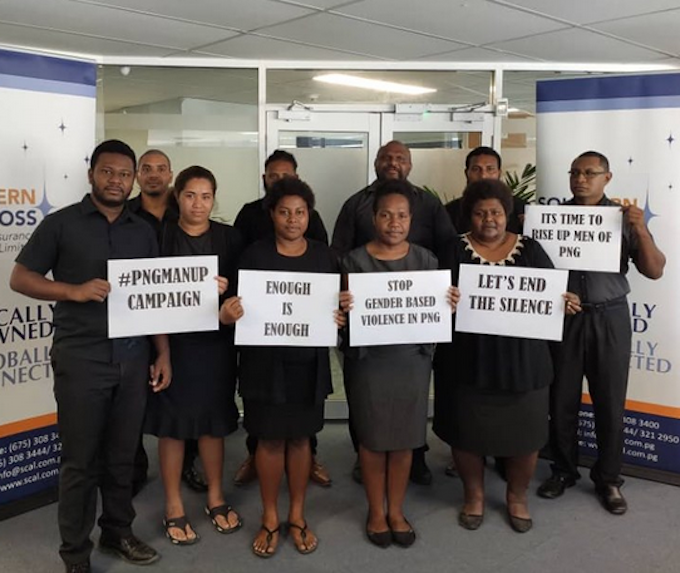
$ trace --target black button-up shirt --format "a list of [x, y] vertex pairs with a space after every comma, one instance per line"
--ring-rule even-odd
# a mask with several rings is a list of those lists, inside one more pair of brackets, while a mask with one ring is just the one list
[[[81, 284], [96, 278], [107, 279], [107, 260], [112, 259], [125, 259], [155, 257], [158, 253], [157, 241], [153, 231], [148, 224], [125, 208], [117, 219], [112, 223], [97, 209], [88, 193], [81, 202], [48, 215], [36, 229], [18, 256], [15, 260], [30, 270], [43, 275], [51, 271], [55, 281], [73, 284]], [[97, 361], [113, 362], [135, 357], [148, 350], [147, 337], [124, 338], [111, 341], [108, 337], [107, 303], [58, 301], [54, 310], [54, 322], [55, 330], [53, 350], [61, 349]]]
[[[331, 246], [339, 256], [343, 256], [352, 250], [373, 240], [375, 236], [373, 220], [373, 204], [377, 179], [369, 186], [356, 193], [345, 202], [338, 217], [334, 231]], [[439, 199], [417, 187], [412, 186], [414, 191], [412, 218], [408, 240], [438, 254], [442, 249], [457, 233], [444, 207]]]
[[[274, 230], [273, 223], [269, 212], [265, 210], [263, 203], [265, 201], [261, 198], [253, 202], [248, 203], [244, 205], [238, 214], [234, 222], [234, 227], [239, 230], [247, 246], [257, 241], [274, 235]], [[304, 236], [307, 238], [319, 241], [328, 244], [328, 235], [322, 220], [320, 216], [316, 210], [312, 210], [309, 214], [309, 221], [308, 228]]]

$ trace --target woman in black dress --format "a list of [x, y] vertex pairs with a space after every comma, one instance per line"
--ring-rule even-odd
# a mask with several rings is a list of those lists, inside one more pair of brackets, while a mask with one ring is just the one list
[[[287, 475], [290, 502], [287, 523], [296, 548], [302, 554], [310, 553], [317, 548], [318, 538], [307, 526], [304, 514], [304, 503], [312, 460], [309, 438], [322, 429], [324, 420], [324, 400], [332, 391], [328, 348], [310, 347], [245, 346], [240, 348], [239, 375], [239, 389], [244, 401], [244, 426], [248, 434], [259, 439], [255, 460], [263, 506], [262, 526], [251, 546], [254, 554], [266, 558], [275, 554], [279, 539], [278, 495], [283, 474]], [[274, 223], [274, 236], [254, 243], [243, 254], [240, 265], [242, 269], [280, 271], [337, 273], [337, 263], [330, 249], [323, 243], [305, 238], [310, 212], [314, 206], [314, 196], [310, 188], [297, 178], [284, 178], [275, 184], [266, 195], [264, 204]], [[224, 324], [232, 324], [244, 315], [240, 298], [225, 301], [221, 308], [220, 319]], [[344, 325], [344, 317], [336, 310], [336, 323]]]
[[[553, 377], [548, 341], [502, 336], [459, 333], [454, 330], [452, 343], [438, 345], [435, 360], [435, 411], [433, 431], [452, 447], [457, 467], [464, 484], [464, 504], [459, 516], [459, 524], [466, 529], [476, 529], [482, 524], [484, 508], [484, 457], [488, 455], [506, 458], [507, 487], [506, 492], [507, 513], [511, 527], [518, 532], [526, 532], [532, 527], [527, 498], [527, 489], [534, 472], [539, 449], [548, 441], [548, 389]], [[464, 194], [463, 208], [471, 224], [471, 231], [457, 238], [440, 257], [440, 266], [452, 270], [452, 283], [457, 285], [460, 263], [546, 268], [554, 267], [537, 241], [506, 231], [507, 218], [512, 209], [512, 193], [502, 181], [486, 179], [470, 184]], [[570, 314], [580, 311], [580, 299], [572, 293], [565, 293], [566, 312]]]
[[[219, 331], [175, 334], [169, 337], [173, 370], [173, 382], [165, 391], [149, 396], [145, 432], [158, 436], [160, 469], [165, 491], [165, 517], [163, 521], [166, 535], [176, 545], [192, 544], [199, 538], [186, 517], [180, 490], [185, 439], [197, 439], [208, 485], [206, 513], [219, 533], [231, 533], [241, 527], [241, 521], [237, 513], [225, 503], [222, 488], [224, 437], [237, 428], [238, 412], [234, 402], [236, 365], [235, 349], [233, 345], [233, 328], [222, 326]], [[219, 276], [215, 279], [221, 300], [234, 295], [233, 286], [238, 258], [242, 250], [242, 241], [239, 233], [232, 227], [208, 220], [214, 204], [216, 184], [213, 174], [203, 167], [193, 166], [182, 171], [175, 180], [175, 192], [179, 207], [179, 221], [166, 225], [161, 237], [161, 255], [166, 256], [218, 255]]]

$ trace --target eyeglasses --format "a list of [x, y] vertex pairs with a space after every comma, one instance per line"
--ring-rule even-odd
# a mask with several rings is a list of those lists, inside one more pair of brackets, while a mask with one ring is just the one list
[[589, 170], [583, 171], [571, 169], [568, 173], [571, 179], [577, 179], [581, 176], [585, 177], [585, 179], [589, 180], [594, 178], [599, 175], [606, 174], [608, 171], [593, 171]]

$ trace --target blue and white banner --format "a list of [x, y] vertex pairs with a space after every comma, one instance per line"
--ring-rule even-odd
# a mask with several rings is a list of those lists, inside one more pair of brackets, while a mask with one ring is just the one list
[[[675, 298], [680, 288], [680, 244], [675, 216], [680, 212], [680, 73], [628, 76], [611, 76], [537, 82], [538, 186], [541, 204], [559, 203], [571, 197], [567, 172], [573, 159], [586, 150], [597, 150], [608, 157], [613, 177], [606, 191], [609, 198], [624, 205], [635, 204], [644, 211], [647, 224], [657, 243], [668, 259], [664, 275], [659, 281], [651, 281], [641, 276], [632, 266], [628, 276], [633, 290], [629, 296], [633, 334], [625, 430], [624, 463], [656, 470], [676, 482], [680, 473], [680, 377], [677, 371], [677, 352], [680, 335], [680, 311]], [[592, 455], [596, 450], [594, 421], [587, 391], [584, 386], [584, 407], [581, 413], [580, 439], [583, 453]]]
[[94, 141], [96, 109], [96, 66], [92, 63], [0, 50], [0, 124], [2, 128], [0, 145], [0, 518], [11, 512], [7, 509], [31, 495], [53, 488], [57, 482], [60, 445], [58, 438], [49, 353], [52, 335], [52, 303], [32, 300], [10, 291], [8, 284], [15, 258], [35, 228], [49, 212], [78, 201], [87, 190], [87, 170]]

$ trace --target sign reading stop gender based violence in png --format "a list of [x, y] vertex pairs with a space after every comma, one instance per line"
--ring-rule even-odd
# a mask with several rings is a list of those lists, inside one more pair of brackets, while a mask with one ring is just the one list
[[620, 207], [599, 206], [535, 205], [527, 205], [524, 224], [524, 234], [538, 241], [549, 256], [556, 268], [572, 270], [614, 272], [620, 272], [622, 213]]
[[447, 294], [451, 279], [450, 270], [375, 273], [357, 273], [348, 275], [348, 287], [354, 298], [353, 309], [349, 316], [351, 346], [369, 346], [399, 344], [451, 342], [451, 308], [447, 300]]
[[336, 346], [338, 333], [334, 315], [339, 303], [340, 278], [339, 274], [251, 270], [239, 270], [239, 291], [245, 315], [236, 322], [235, 341], [236, 345], [271, 346], [294, 346], [321, 347]]
[[146, 259], [108, 260], [108, 274], [111, 290], [108, 299], [108, 325], [110, 338], [157, 334], [206, 331], [213, 331], [219, 329], [218, 312], [218, 285], [215, 278], [218, 274], [218, 260], [216, 255], [189, 257], [169, 257]]
[[464, 264], [460, 266], [459, 287], [461, 296], [456, 313], [456, 331], [474, 333], [560, 341], [562, 337], [565, 303], [562, 295], [567, 291], [568, 270], [541, 269]]

